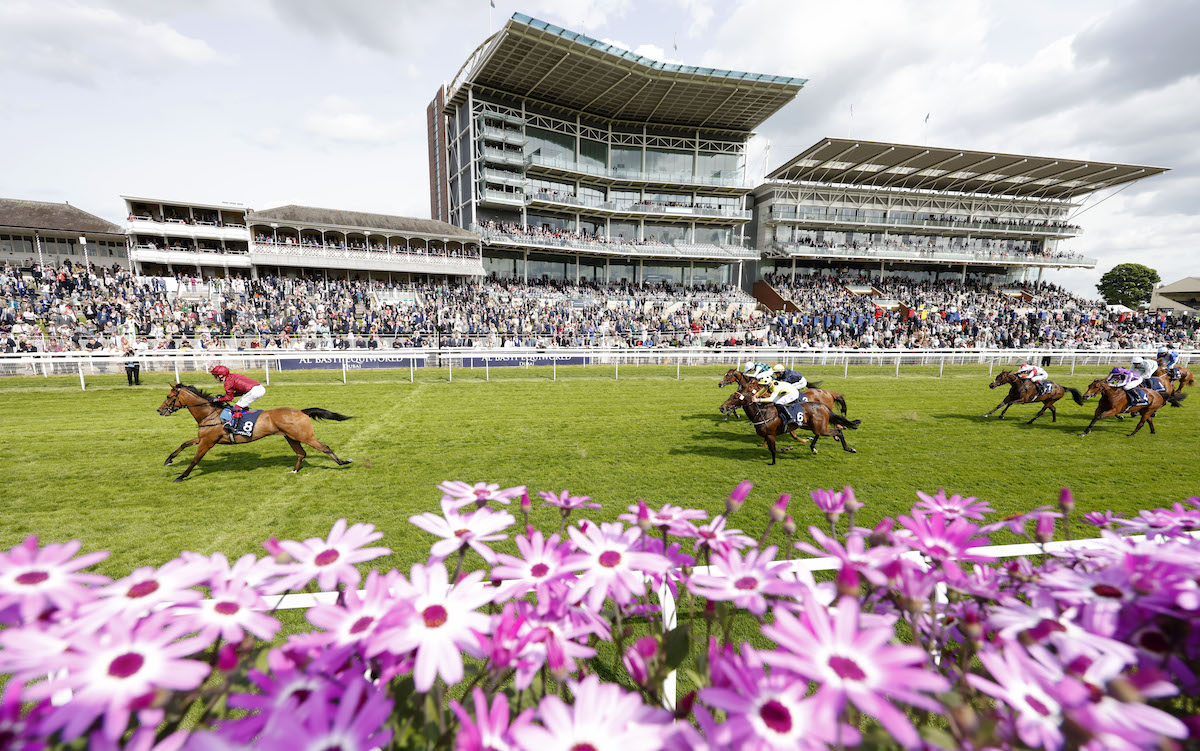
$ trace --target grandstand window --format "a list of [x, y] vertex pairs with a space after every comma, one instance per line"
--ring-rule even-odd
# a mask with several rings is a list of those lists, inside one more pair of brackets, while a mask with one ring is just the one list
[[579, 231], [588, 235], [604, 234], [604, 225], [603, 221], [595, 221], [581, 218], [579, 222]]
[[635, 281], [637, 268], [636, 264], [613, 261], [609, 264], [608, 275], [609, 282], [631, 282]]
[[649, 173], [683, 175], [691, 176], [693, 172], [693, 156], [691, 152], [662, 149], [647, 149], [645, 154], [646, 162], [645, 172]]
[[610, 239], [619, 240], [631, 241], [639, 239], [639, 227], [637, 223], [633, 222], [625, 222], [611, 221], [609, 227], [609, 231], [608, 235]]
[[643, 267], [644, 282], [652, 283], [655, 282], [665, 282], [677, 284], [684, 280], [684, 268], [677, 265], [659, 265], [646, 263]]
[[689, 227], [686, 225], [674, 225], [666, 224], [646, 223], [644, 239], [648, 241], [663, 242], [686, 242], [689, 234]]
[[740, 154], [699, 153], [695, 174], [702, 177], [739, 178], [743, 175], [740, 165]]
[[641, 201], [641, 194], [639, 191], [617, 190], [613, 190], [610, 194], [613, 202], [620, 206], [627, 206]]
[[531, 253], [529, 257], [529, 278], [536, 278], [548, 277], [552, 279], [559, 279], [574, 278], [574, 271], [573, 264], [561, 256], [554, 256]]
[[538, 215], [530, 213], [527, 219], [527, 226], [532, 227], [542, 227], [553, 230], [569, 230], [573, 229], [573, 221], [565, 218], [545, 215]]
[[689, 206], [693, 203], [690, 195], [682, 194], [658, 193], [647, 193], [645, 198], [646, 202], [666, 206], [676, 205], [679, 206]]
[[581, 139], [579, 147], [579, 165], [592, 167], [600, 169], [607, 169], [608, 165], [608, 147], [605, 143], [588, 139]]
[[579, 198], [587, 203], [596, 204], [604, 202], [606, 196], [604, 190], [585, 186], [580, 186], [578, 193]]
[[643, 154], [642, 149], [631, 147], [615, 145], [611, 147], [612, 168], [618, 170], [622, 170], [634, 172], [641, 172], [642, 168]]
[[575, 137], [567, 134], [560, 133], [530, 126], [526, 128], [527, 143], [526, 147], [527, 153], [539, 155], [543, 158], [571, 162], [575, 162]]
[[727, 227], [719, 227], [697, 226], [695, 229], [695, 243], [726, 245], [732, 243], [732, 229]]

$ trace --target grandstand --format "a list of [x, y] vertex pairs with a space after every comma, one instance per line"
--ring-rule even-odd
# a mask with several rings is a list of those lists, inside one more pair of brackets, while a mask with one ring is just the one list
[[55, 266], [66, 263], [79, 264], [95, 263], [106, 265], [116, 263], [124, 266], [128, 261], [125, 237], [120, 227], [66, 203], [54, 203], [26, 200], [0, 198], [0, 263], [31, 267], [35, 264]]
[[240, 204], [212, 204], [123, 196], [128, 210], [128, 233], [135, 270], [148, 276], [173, 276], [178, 273], [203, 279], [236, 275], [258, 278], [260, 274], [328, 276], [332, 273], [402, 282], [482, 275], [478, 236], [443, 222], [380, 214], [290, 205], [257, 212]]
[[1060, 243], [1083, 233], [1070, 217], [1081, 205], [1075, 201], [1095, 192], [1162, 173], [1163, 168], [830, 138], [826, 137], [768, 174], [765, 183], [753, 190], [753, 235], [764, 256], [761, 273], [793, 274], [832, 269], [870, 270], [876, 279], [893, 272], [928, 279], [955, 274], [964, 283], [969, 275], [997, 282], [1029, 281], [1035, 268], [1038, 283], [1047, 268], [1095, 268], [1096, 260], [1061, 249]]
[[793, 99], [806, 82], [802, 79], [661, 63], [518, 13], [474, 51], [451, 82], [439, 89], [428, 109], [432, 215], [483, 235], [483, 267], [490, 276], [518, 279], [546, 278], [599, 283], [739, 284], [749, 281], [748, 263], [758, 259], [744, 232], [752, 216], [747, 207], [746, 146], [754, 128]]

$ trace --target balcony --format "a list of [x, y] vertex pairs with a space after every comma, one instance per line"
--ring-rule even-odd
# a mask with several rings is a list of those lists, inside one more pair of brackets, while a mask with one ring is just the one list
[[651, 173], [620, 169], [609, 169], [588, 164], [581, 164], [575, 161], [546, 157], [539, 154], [526, 156], [526, 167], [548, 172], [575, 175], [586, 175], [613, 182], [650, 184], [671, 186], [690, 185], [735, 189], [745, 191], [750, 190], [742, 177], [724, 177], [700, 176], [684, 173]]
[[484, 168], [482, 171], [483, 178], [488, 182], [497, 183], [518, 188], [522, 188], [525, 183], [525, 177], [521, 174], [503, 170]]
[[374, 270], [421, 273], [468, 275], [480, 275], [484, 274], [481, 256], [476, 251], [465, 255], [450, 255], [436, 251], [424, 252], [395, 248], [385, 250], [349, 249], [337, 247], [254, 242], [250, 247], [249, 260], [256, 265], [331, 268], [355, 270]]
[[504, 206], [523, 207], [525, 203], [523, 194], [518, 192], [509, 192], [485, 188], [479, 190], [479, 197], [480, 203], [489, 204], [496, 204]]
[[483, 148], [483, 157], [485, 162], [516, 167], [523, 169], [525, 165], [523, 152], [518, 152], [508, 151], [490, 147]]
[[760, 256], [756, 251], [735, 246], [680, 242], [676, 243], [606, 241], [564, 237], [552, 237], [527, 234], [513, 234], [473, 226], [472, 231], [480, 234], [489, 245], [511, 246], [521, 248], [542, 248], [554, 250], [570, 249], [598, 255], [609, 255], [625, 257], [634, 257], [724, 261], [757, 260]]
[[155, 236], [221, 240], [241, 240], [246, 241], [250, 238], [245, 225], [231, 224], [217, 225], [213, 223], [186, 223], [181, 220], [172, 220], [158, 221], [152, 217], [148, 218], [133, 215], [126, 223], [127, 232], [132, 235], [142, 234]]
[[526, 194], [526, 205], [538, 205], [565, 206], [574, 209], [583, 209], [591, 213], [626, 216], [652, 216], [656, 218], [670, 218], [677, 217], [682, 219], [711, 218], [747, 221], [751, 219], [753, 213], [741, 209], [712, 207], [670, 206], [644, 202], [628, 202], [598, 201], [580, 198], [571, 194], [538, 192]]
[[1073, 225], [1065, 226], [1048, 226], [1044, 224], [1024, 224], [1012, 222], [953, 221], [939, 220], [878, 219], [855, 217], [839, 217], [817, 216], [771, 207], [768, 222], [800, 223], [821, 226], [854, 228], [868, 226], [905, 229], [947, 229], [965, 232], [970, 231], [984, 231], [990, 234], [1013, 234], [1064, 237], [1072, 237], [1082, 234], [1082, 228]]
[[1080, 256], [1058, 256], [1012, 253], [1000, 251], [958, 251], [886, 246], [875, 246], [863, 248], [839, 247], [817, 247], [802, 245], [776, 243], [772, 246], [780, 256], [791, 258], [813, 258], [818, 259], [839, 258], [856, 260], [885, 261], [892, 260], [903, 261], [940, 262], [956, 264], [975, 264], [1013, 266], [1072, 267], [1095, 268], [1097, 259]]
[[138, 262], [179, 265], [184, 266], [205, 266], [239, 268], [248, 268], [252, 264], [246, 251], [227, 250], [223, 252], [208, 250], [194, 250], [179, 246], [161, 246], [144, 244], [132, 246], [130, 254], [132, 260]]
[[505, 143], [513, 145], [524, 146], [526, 140], [523, 134], [519, 131], [498, 128], [485, 126], [480, 129], [485, 140], [499, 141]]
[[505, 122], [519, 126], [523, 125], [525, 121], [521, 116], [500, 111], [484, 105], [476, 114], [481, 115], [489, 118], [498, 119]]

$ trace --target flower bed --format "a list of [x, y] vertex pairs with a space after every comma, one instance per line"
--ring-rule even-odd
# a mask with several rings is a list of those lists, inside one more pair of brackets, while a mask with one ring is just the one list
[[[85, 571], [107, 554], [80, 552], [79, 542], [40, 546], [35, 537], [0, 555], [0, 669], [8, 677], [0, 710], [0, 747], [24, 749], [86, 744], [101, 749], [320, 749], [423, 748], [564, 750], [911, 748], [1157, 749], [1180, 745], [1195, 727], [1200, 643], [1200, 510], [1197, 497], [1129, 519], [1093, 512], [1075, 520], [1100, 528], [1101, 538], [1069, 551], [1044, 547], [1055, 535], [1070, 538], [1074, 502], [1065, 490], [1056, 506], [992, 522], [988, 503], [941, 492], [921, 496], [909, 514], [865, 530], [853, 524], [860, 505], [850, 489], [811, 493], [830, 524], [799, 539], [783, 495], [757, 538], [730, 525], [752, 488], [739, 484], [721, 515], [667, 505], [655, 511], [640, 500], [618, 522], [594, 524], [581, 517], [599, 506], [586, 496], [542, 492], [540, 506], [558, 513], [559, 531], [547, 537], [529, 524], [534, 504], [525, 489], [447, 481], [440, 485], [442, 513], [414, 516], [410, 522], [439, 538], [428, 561], [409, 570], [361, 573], [359, 566], [388, 553], [373, 525], [336, 523], [327, 538], [264, 543], [268, 557], [184, 554], [158, 568], [144, 567], [117, 581]], [[318, 588], [338, 591], [336, 603], [315, 605], [306, 614], [315, 630], [277, 640], [281, 625], [268, 603], [276, 595]], [[988, 533], [1004, 527], [1040, 546], [1031, 557], [999, 561], [987, 555]], [[787, 560], [796, 552], [836, 559], [836, 579], [818, 583]], [[677, 626], [654, 594], [664, 589], [687, 600], [690, 616]], [[735, 618], [758, 624], [763, 642], [757, 647], [731, 639]], [[686, 662], [692, 691], [675, 701], [670, 676]], [[516, 556], [491, 550], [515, 528]], [[764, 544], [778, 525], [788, 541], [783, 550]], [[477, 556], [487, 567], [463, 573]]]

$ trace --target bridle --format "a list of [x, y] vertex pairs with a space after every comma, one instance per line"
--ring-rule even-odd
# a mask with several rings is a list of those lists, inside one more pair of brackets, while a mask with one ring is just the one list
[[169, 401], [165, 406], [167, 410], [165, 414], [169, 415], [185, 407], [181, 402], [179, 396], [181, 388], [177, 387], [172, 391]]
[[750, 405], [756, 405], [756, 410], [758, 410], [757, 403], [753, 401], [746, 392], [740, 390], [737, 394], [743, 403], [742, 406], [746, 411], [747, 417], [753, 426], [757, 427], [762, 426], [770, 422], [775, 418], [768, 417], [766, 409], [761, 409], [759, 413], [764, 416], [762, 420], [758, 421], [754, 420], [750, 415], [750, 411], [746, 408]]

